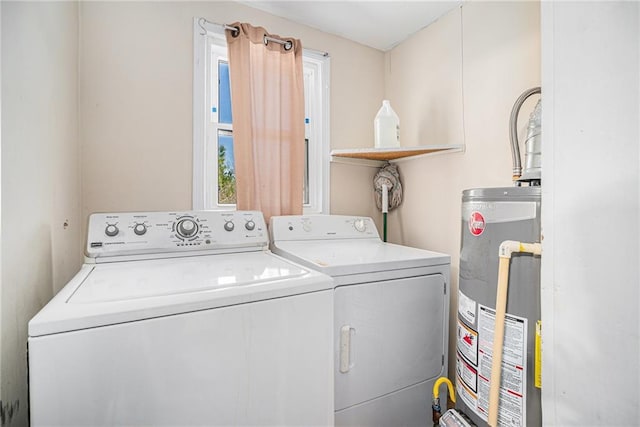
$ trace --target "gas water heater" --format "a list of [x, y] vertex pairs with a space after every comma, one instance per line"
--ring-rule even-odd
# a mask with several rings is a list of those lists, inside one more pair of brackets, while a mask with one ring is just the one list
[[[529, 118], [526, 142], [525, 171], [521, 173], [517, 136], [517, 116], [521, 106], [528, 97], [542, 91], [537, 87], [525, 91], [517, 100], [512, 110], [510, 123], [512, 150], [514, 161], [514, 187], [473, 189], [464, 191], [462, 197], [461, 245], [456, 340], [456, 407], [478, 426], [487, 426], [489, 417], [489, 395], [493, 346], [494, 328], [498, 328], [496, 320], [496, 296], [498, 284], [499, 248], [504, 241], [541, 242], [540, 210], [541, 206], [540, 168], [540, 101]], [[541, 373], [540, 270], [541, 258], [528, 253], [513, 253], [509, 266], [500, 385], [496, 425], [514, 427], [536, 427], [542, 425], [541, 401]], [[525, 181], [529, 186], [521, 186]]]
[[[496, 290], [498, 281], [498, 249], [503, 241], [540, 242], [540, 186], [475, 189], [463, 191], [462, 208], [462, 227], [458, 303], [456, 369], [457, 406], [478, 426], [487, 426], [489, 398], [489, 386], [495, 318]], [[540, 302], [540, 258], [529, 254], [513, 254], [509, 272], [509, 290], [507, 300], [501, 386], [498, 415], [499, 426], [541, 426], [539, 338]]]

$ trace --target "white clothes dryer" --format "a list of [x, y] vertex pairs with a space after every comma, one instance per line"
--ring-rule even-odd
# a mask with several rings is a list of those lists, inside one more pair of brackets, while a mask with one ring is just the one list
[[261, 212], [184, 212], [93, 214], [89, 221], [86, 263], [74, 278], [29, 322], [28, 356], [31, 425], [41, 425], [329, 425], [333, 423], [333, 358], [332, 353], [333, 287], [331, 278], [276, 256], [268, 251], [268, 236]]
[[334, 327], [335, 424], [341, 426], [422, 426], [430, 423], [432, 387], [437, 378], [447, 374], [450, 255], [382, 242], [371, 218], [331, 215], [271, 217], [270, 228], [272, 251], [296, 262], [332, 276], [335, 282]]

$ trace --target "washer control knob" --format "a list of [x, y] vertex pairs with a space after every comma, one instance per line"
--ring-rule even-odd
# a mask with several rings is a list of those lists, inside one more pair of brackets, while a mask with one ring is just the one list
[[235, 227], [233, 221], [226, 221], [224, 225], [224, 229], [229, 232], [233, 231]]
[[250, 231], [254, 230], [255, 228], [255, 222], [252, 220], [250, 220], [245, 223], [245, 228]]
[[366, 223], [364, 219], [360, 218], [359, 218], [354, 221], [354, 225], [355, 229], [359, 232], [363, 232], [366, 231]]
[[198, 230], [198, 226], [194, 220], [187, 218], [179, 221], [177, 227], [177, 231], [178, 235], [184, 238], [189, 238], [195, 235]]
[[117, 226], [114, 224], [108, 224], [106, 228], [105, 229], [105, 234], [110, 237], [114, 237], [118, 235], [119, 234], [119, 230]]
[[144, 235], [147, 231], [147, 229], [146, 225], [142, 223], [137, 223], [134, 228], [134, 232], [135, 234], [140, 236]]

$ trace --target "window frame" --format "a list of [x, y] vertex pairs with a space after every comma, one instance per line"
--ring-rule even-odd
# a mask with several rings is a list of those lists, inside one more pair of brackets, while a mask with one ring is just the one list
[[[193, 91], [193, 181], [192, 204], [194, 210], [236, 210], [236, 205], [218, 205], [217, 184], [217, 166], [213, 171], [205, 165], [217, 164], [218, 149], [217, 138], [218, 130], [232, 130], [232, 125], [220, 123], [211, 119], [212, 98], [217, 95], [218, 84], [213, 84], [211, 71], [214, 58], [226, 59], [226, 42], [223, 26], [211, 23], [201, 18], [194, 18], [194, 68]], [[330, 59], [326, 53], [303, 49], [305, 88], [305, 139], [309, 139], [309, 203], [302, 206], [304, 214], [329, 213], [330, 164], [329, 135], [329, 81]], [[207, 186], [206, 182], [215, 182], [216, 186]], [[210, 135], [216, 135], [215, 141], [211, 140]], [[311, 90], [316, 96], [307, 96]], [[212, 83], [212, 89], [207, 82]]]

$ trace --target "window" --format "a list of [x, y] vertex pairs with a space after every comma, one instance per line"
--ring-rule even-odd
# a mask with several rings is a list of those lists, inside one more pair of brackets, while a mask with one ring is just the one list
[[[197, 210], [235, 209], [235, 183], [232, 117], [226, 42], [222, 27], [196, 18], [194, 22], [194, 66], [193, 199], [193, 207]], [[305, 141], [305, 158], [303, 200], [304, 213], [329, 213], [329, 188], [328, 99], [329, 57], [304, 49], [303, 54], [305, 105]]]

